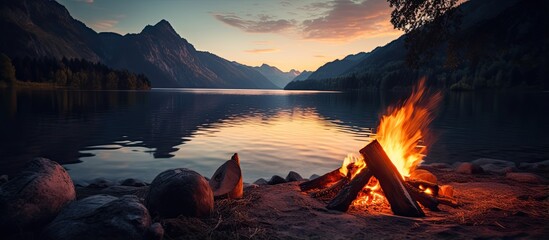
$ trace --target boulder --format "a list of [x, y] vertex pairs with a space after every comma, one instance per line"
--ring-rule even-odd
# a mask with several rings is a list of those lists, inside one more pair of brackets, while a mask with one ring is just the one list
[[515, 181], [525, 183], [529, 183], [538, 184], [543, 183], [546, 181], [542, 177], [532, 173], [515, 173], [511, 172], [506, 174], [506, 178]]
[[86, 187], [93, 188], [105, 188], [116, 185], [115, 182], [112, 181], [104, 178], [97, 178], [93, 180], [92, 180], [88, 186]]
[[457, 166], [456, 171], [457, 173], [468, 174], [477, 174], [485, 172], [481, 169], [483, 168], [475, 164], [468, 162], [464, 162], [462, 163], [461, 163]]
[[263, 178], [260, 178], [253, 183], [253, 184], [260, 185], [268, 185], [268, 181]]
[[268, 182], [269, 185], [273, 185], [282, 183], [286, 183], [286, 180], [283, 178], [277, 175], [273, 175], [269, 181]]
[[139, 179], [131, 178], [129, 178], [122, 181], [121, 181], [120, 185], [123, 186], [138, 187], [142, 187], [148, 185], [145, 182]]
[[209, 181], [209, 184], [216, 198], [228, 198], [237, 199], [242, 198], [243, 194], [243, 182], [241, 169], [239, 163], [239, 158], [236, 152], [232, 157], [218, 168], [215, 172], [212, 177]]
[[43, 234], [47, 239], [57, 239], [62, 240], [77, 239], [81, 240], [92, 239], [144, 239], [149, 235], [155, 235], [148, 232], [156, 230], [151, 229], [151, 218], [147, 209], [141, 204], [136, 196], [128, 195], [118, 198], [106, 195], [95, 195], [72, 203], [69, 205], [44, 229]]
[[146, 205], [152, 215], [158, 215], [162, 217], [175, 217], [182, 215], [192, 217], [204, 217], [210, 215], [213, 210], [214, 202], [213, 192], [207, 180], [196, 172], [185, 168], [178, 168], [164, 171], [157, 176], [150, 185], [149, 191], [146, 197]]
[[64, 168], [55, 162], [44, 158], [34, 158], [27, 166], [20, 175], [15, 177], [0, 187], [0, 232], [11, 232], [17, 229], [24, 229], [40, 227], [46, 224], [54, 218], [64, 206], [75, 199], [76, 195], [73, 183], [69, 175]]
[[481, 158], [471, 162], [474, 164], [478, 165], [486, 172], [494, 174], [498, 174], [502, 175], [507, 173], [510, 172], [516, 171], [516, 165], [514, 162], [502, 160], [486, 158]]
[[286, 177], [285, 180], [288, 182], [299, 181], [303, 180], [303, 179], [299, 173], [292, 171], [290, 171]]
[[429, 171], [427, 170], [421, 169], [417, 169], [413, 171], [412, 172], [410, 175], [410, 179], [422, 180], [425, 181], [435, 184], [437, 183], [437, 177]]

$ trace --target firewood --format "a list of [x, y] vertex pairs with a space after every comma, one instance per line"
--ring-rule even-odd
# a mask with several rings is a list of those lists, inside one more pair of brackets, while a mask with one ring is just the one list
[[385, 196], [390, 204], [392, 212], [397, 215], [412, 217], [421, 217], [425, 216], [424, 212], [414, 200], [404, 186], [404, 182], [402, 177], [377, 140], [373, 140], [373, 141], [360, 150], [360, 152], [363, 156], [369, 169], [372, 173], [374, 177], [378, 179]]
[[349, 178], [345, 177], [329, 187], [318, 191], [311, 194], [311, 196], [315, 198], [319, 198], [327, 196], [332, 196], [336, 194], [341, 191], [341, 189], [349, 183]]
[[340, 171], [338, 167], [337, 169], [336, 169], [317, 178], [309, 181], [304, 182], [300, 184], [299, 184], [301, 191], [307, 191], [312, 189], [316, 189], [325, 187], [330, 184], [338, 181], [345, 177]]
[[418, 201], [423, 206], [428, 208], [433, 211], [440, 211], [438, 208], [438, 204], [439, 204], [438, 200], [434, 197], [426, 193], [421, 191], [420, 189], [413, 186], [407, 182], [404, 182], [404, 185], [414, 200]]
[[420, 189], [420, 185], [424, 187], [424, 188], [428, 188], [432, 190], [433, 194], [434, 197], [438, 196], [439, 188], [440, 187], [436, 184], [431, 183], [426, 181], [414, 179], [412, 180], [406, 180], [405, 182], [416, 188]]
[[459, 207], [459, 204], [457, 200], [452, 198], [446, 197], [437, 197], [437, 199], [439, 202], [441, 204], [449, 206], [455, 208]]
[[347, 211], [351, 203], [355, 200], [359, 193], [369, 181], [372, 176], [371, 170], [370, 172], [369, 169], [366, 168], [361, 170], [340, 192], [329, 202], [326, 208], [328, 209], [341, 211], [343, 212]]

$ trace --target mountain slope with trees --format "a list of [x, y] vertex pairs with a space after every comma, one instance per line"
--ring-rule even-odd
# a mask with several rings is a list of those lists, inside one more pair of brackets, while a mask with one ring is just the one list
[[[549, 40], [546, 24], [548, 20], [546, 14], [549, 10], [548, 2], [540, 0], [523, 1], [513, 0], [471, 0], [459, 6], [461, 27], [450, 41], [432, 42], [434, 54], [416, 68], [408, 66], [406, 56], [407, 50], [404, 35], [383, 47], [376, 48], [363, 60], [338, 76], [324, 79], [309, 77], [307, 81], [291, 82], [285, 89], [347, 90], [360, 89], [392, 89], [411, 86], [422, 76], [428, 76], [428, 84], [432, 87], [460, 90], [479, 89], [526, 88], [538, 88], [549, 89], [547, 77], [547, 48]], [[452, 51], [448, 50], [450, 42], [456, 48]]]

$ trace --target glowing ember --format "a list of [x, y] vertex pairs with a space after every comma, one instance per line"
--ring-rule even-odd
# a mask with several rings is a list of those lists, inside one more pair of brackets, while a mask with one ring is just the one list
[[[427, 150], [425, 146], [421, 145], [421, 142], [428, 133], [427, 127], [433, 119], [432, 112], [441, 100], [441, 94], [437, 93], [432, 95], [427, 95], [425, 87], [425, 79], [421, 79], [409, 98], [405, 100], [402, 104], [396, 107], [390, 107], [387, 112], [382, 118], [377, 130], [376, 138], [379, 142], [403, 178], [408, 177], [423, 160]], [[386, 201], [381, 193], [381, 189], [377, 179], [373, 178], [368, 184], [353, 203], [353, 205], [361, 205]], [[340, 171], [347, 176], [349, 163], [354, 163], [355, 167], [359, 166], [359, 169], [352, 176], [354, 177], [361, 169], [365, 167], [364, 160], [360, 157], [348, 155]], [[422, 187], [421, 190], [426, 193], [432, 194], [432, 189]]]

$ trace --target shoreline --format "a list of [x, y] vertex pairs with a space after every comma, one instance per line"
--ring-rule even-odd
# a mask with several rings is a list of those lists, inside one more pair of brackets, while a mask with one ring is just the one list
[[[519, 168], [509, 168], [509, 162], [493, 159], [478, 159], [474, 161], [451, 165], [443, 163], [434, 163], [422, 165], [417, 169], [425, 169], [437, 177], [437, 184], [452, 186], [459, 206], [455, 208], [439, 204], [440, 211], [433, 211], [423, 208], [427, 217], [419, 218], [400, 217], [392, 214], [389, 205], [385, 202], [368, 205], [351, 206], [347, 212], [340, 212], [326, 209], [327, 201], [311, 197], [308, 193], [300, 191], [298, 184], [307, 181], [294, 172], [285, 179], [281, 177], [274, 177], [270, 180], [259, 180], [252, 184], [245, 184], [243, 198], [215, 200], [213, 213], [205, 217], [189, 217], [181, 216], [169, 218], [153, 217], [151, 226], [161, 227], [164, 239], [235, 239], [240, 238], [263, 239], [312, 239], [417, 238], [433, 239], [446, 238], [526, 238], [541, 239], [549, 234], [549, 229], [544, 225], [549, 217], [549, 187], [545, 178], [549, 171], [549, 161], [526, 164]], [[119, 184], [105, 179], [97, 179], [87, 186], [75, 184], [75, 195], [77, 202], [90, 197], [109, 196], [125, 199], [130, 195], [142, 203], [148, 194], [149, 184], [137, 179], [127, 179]], [[7, 235], [7, 239], [36, 239], [42, 232], [42, 228], [34, 228], [33, 231], [21, 232], [14, 235]], [[2, 186], [6, 182], [0, 181], [0, 191]]]

